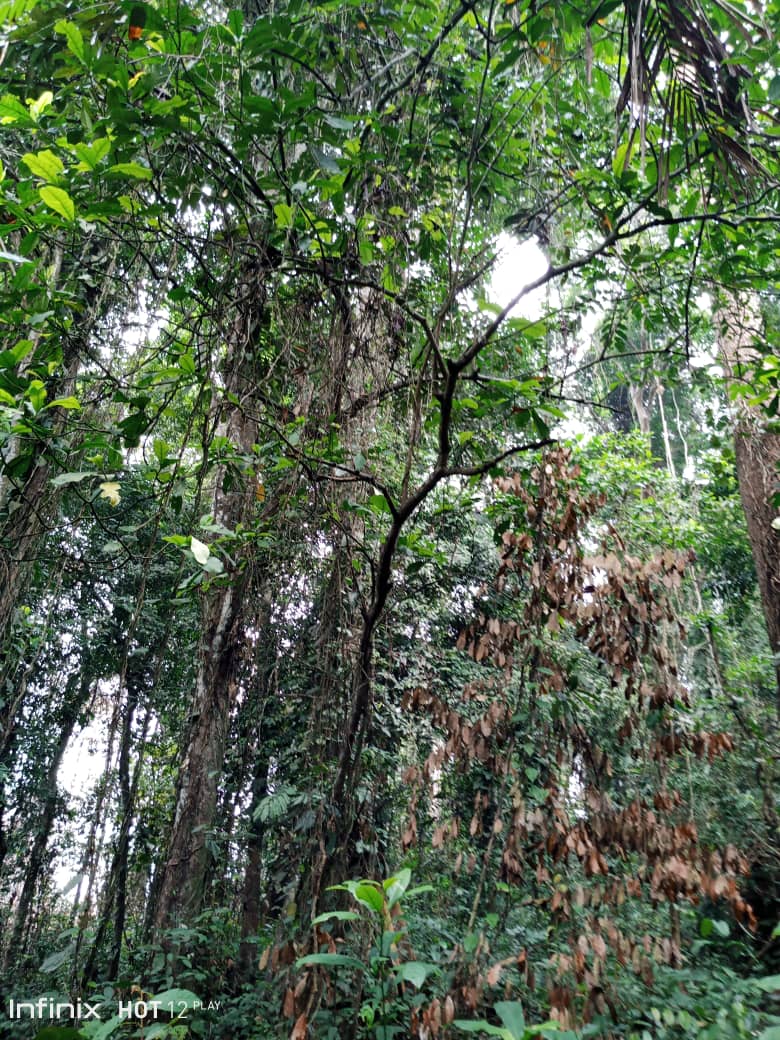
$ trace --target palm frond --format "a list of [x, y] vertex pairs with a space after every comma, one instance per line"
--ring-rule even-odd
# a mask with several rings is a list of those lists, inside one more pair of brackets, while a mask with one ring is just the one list
[[[628, 112], [631, 142], [638, 135], [644, 156], [650, 120], [661, 124], [656, 146], [659, 157], [659, 191], [663, 193], [661, 169], [668, 171], [670, 150], [675, 143], [683, 146], [687, 166], [707, 151], [713, 153], [730, 175], [745, 176], [766, 172], [750, 150], [750, 134], [753, 122], [747, 99], [747, 88], [751, 74], [735, 58], [697, 0], [624, 0], [623, 52], [626, 56], [625, 74], [617, 106], [618, 115]], [[751, 39], [763, 27], [744, 18], [724, 0], [717, 3], [718, 12], [742, 36]], [[594, 22], [604, 5], [600, 5], [588, 23]]]

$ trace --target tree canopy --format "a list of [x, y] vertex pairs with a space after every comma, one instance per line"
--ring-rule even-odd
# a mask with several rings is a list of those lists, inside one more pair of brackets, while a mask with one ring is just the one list
[[365, 2], [246, 0], [239, 6], [163, 0], [78, 7], [67, 0], [0, 0], [0, 912], [1, 1037], [434, 1038], [459, 1037], [780, 1037], [778, 767], [780, 706], [780, 464], [778, 324], [778, 3], [716, 0]]

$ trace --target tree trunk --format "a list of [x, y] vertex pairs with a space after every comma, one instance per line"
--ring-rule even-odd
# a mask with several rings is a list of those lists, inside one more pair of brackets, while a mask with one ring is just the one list
[[[202, 906], [209, 860], [208, 835], [214, 823], [231, 710], [237, 687], [237, 675], [243, 642], [245, 616], [244, 593], [247, 583], [247, 567], [240, 546], [232, 550], [235, 563], [203, 593], [197, 676], [188, 738], [178, 780], [177, 801], [167, 857], [159, 885], [153, 923], [159, 928], [190, 920]], [[225, 391], [223, 419], [219, 430], [243, 456], [251, 456], [258, 426], [245, 409], [260, 379], [253, 359], [265, 305], [263, 274], [255, 264], [247, 264], [237, 291], [237, 312], [229, 333], [224, 369]], [[243, 486], [235, 486], [235, 472], [228, 475], [222, 467], [217, 473], [214, 495], [214, 520], [231, 531], [249, 522], [256, 502], [254, 473], [243, 476]]]
[[269, 757], [261, 752], [256, 758], [252, 789], [250, 829], [248, 844], [248, 857], [243, 886], [241, 906], [241, 943], [239, 957], [240, 970], [243, 976], [250, 980], [255, 976], [256, 953], [256, 945], [249, 939], [258, 933], [260, 918], [260, 899], [261, 861], [264, 831], [263, 821], [256, 815], [260, 802], [267, 792]]
[[63, 711], [59, 737], [50, 761], [43, 790], [42, 808], [32, 847], [30, 851], [21, 890], [4, 952], [2, 967], [7, 973], [12, 963], [21, 963], [20, 949], [28, 921], [28, 916], [43, 867], [46, 850], [58, 807], [59, 795], [57, 780], [59, 769], [81, 709], [88, 695], [89, 685], [85, 675], [80, 676], [76, 674], [71, 677]]
[[[777, 686], [777, 710], [780, 715], [780, 532], [772, 526], [780, 512], [771, 502], [778, 486], [780, 458], [780, 436], [767, 430], [763, 413], [759, 408], [748, 405], [744, 398], [737, 398], [734, 433], [737, 477], [759, 584], [770, 647], [775, 657], [775, 670]], [[761, 333], [761, 321], [755, 303], [731, 297], [718, 315], [721, 353], [730, 383], [735, 386], [746, 368], [754, 368], [759, 356], [753, 342]]]

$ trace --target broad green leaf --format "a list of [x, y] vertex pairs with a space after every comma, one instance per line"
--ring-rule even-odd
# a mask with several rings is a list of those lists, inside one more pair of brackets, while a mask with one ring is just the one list
[[82, 1035], [90, 1040], [107, 1040], [117, 1029], [121, 1027], [122, 1023], [128, 1020], [116, 1015], [104, 1022], [90, 1021], [85, 1023], [82, 1027]]
[[110, 138], [109, 137], [99, 138], [89, 144], [81, 142], [77, 143], [73, 146], [73, 150], [80, 160], [80, 162], [77, 168], [84, 170], [94, 170], [102, 159], [110, 152], [111, 144]]
[[158, 462], [162, 465], [166, 462], [170, 451], [170, 447], [167, 442], [159, 438], [156, 438], [153, 443], [153, 449], [154, 455]]
[[71, 959], [75, 947], [74, 943], [62, 950], [57, 951], [49, 955], [42, 963], [39, 970], [44, 973], [52, 973]]
[[190, 549], [197, 562], [203, 566], [205, 566], [210, 556], [210, 551], [209, 546], [193, 536], [190, 541]]
[[0, 99], [0, 124], [5, 124], [18, 123], [29, 124], [33, 122], [30, 112], [16, 97], [10, 94], [5, 94]]
[[52, 486], [58, 487], [73, 483], [78, 483], [89, 477], [92, 477], [96, 474], [88, 472], [74, 472], [63, 473], [51, 479]]
[[329, 114], [324, 115], [324, 121], [333, 128], [344, 130], [352, 130], [355, 120], [353, 119], [348, 119]]
[[47, 149], [35, 154], [27, 153], [21, 158], [34, 175], [49, 182], [54, 182], [64, 173], [64, 163], [51, 150]]
[[35, 412], [37, 412], [43, 407], [47, 393], [46, 389], [42, 381], [38, 379], [34, 379], [29, 384], [26, 391], [27, 397]]
[[780, 975], [773, 975], [754, 980], [758, 988], [766, 992], [771, 992], [780, 991]]
[[500, 1002], [495, 1005], [495, 1010], [504, 1025], [510, 1032], [516, 1040], [521, 1040], [525, 1031], [525, 1019], [522, 1004], [518, 1001], [504, 1002]]
[[380, 494], [375, 494], [370, 496], [367, 502], [368, 508], [373, 512], [378, 514], [383, 513], [390, 513], [390, 507], [384, 495]]
[[376, 913], [381, 913], [385, 905], [385, 897], [383, 892], [374, 884], [370, 882], [359, 882], [354, 889], [353, 895], [356, 900]]
[[416, 886], [406, 891], [406, 898], [408, 899], [420, 894], [434, 891], [434, 886], [429, 884], [423, 884], [425, 885]]
[[312, 922], [313, 926], [329, 920], [349, 921], [360, 920], [360, 915], [353, 911], [332, 911], [318, 915]]
[[73, 22], [69, 22], [62, 19], [55, 23], [54, 30], [59, 34], [66, 36], [68, 48], [82, 63], [84, 62], [85, 48], [84, 41], [80, 30]]
[[228, 13], [228, 25], [231, 31], [237, 39], [243, 35], [244, 21], [242, 10], [234, 9]]
[[780, 1025], [776, 1025], [770, 1027], [762, 1032], [758, 1037], [758, 1040], [780, 1040]]
[[[388, 906], [390, 909], [396, 904], [406, 891], [411, 881], [411, 870], [408, 868], [404, 868], [395, 875], [385, 880], [383, 884], [386, 894]], [[380, 498], [387, 504], [383, 496], [371, 496]]]
[[332, 176], [340, 174], [341, 170], [337, 161], [334, 157], [325, 152], [315, 144], [310, 142], [307, 147], [315, 161], [322, 171]]
[[438, 970], [436, 965], [428, 963], [416, 961], [409, 961], [401, 964], [395, 971], [395, 976], [398, 981], [408, 981], [418, 989], [421, 989], [427, 977]]
[[768, 92], [768, 99], [773, 102], [780, 101], [780, 73], [774, 76], [769, 85]]
[[109, 166], [106, 172], [109, 174], [114, 174], [148, 181], [152, 179], [153, 174], [151, 169], [133, 161], [117, 163]]
[[42, 92], [37, 99], [29, 100], [29, 111], [33, 119], [37, 122], [40, 116], [53, 102], [53, 93], [48, 90]]
[[69, 397], [59, 398], [52, 401], [45, 407], [50, 408], [57, 407], [70, 410], [81, 409], [81, 404], [75, 396], [67, 396]]
[[160, 1003], [162, 1009], [175, 1015], [187, 1009], [200, 1004], [200, 999], [196, 994], [189, 990], [181, 988], [172, 988], [155, 995], [152, 999]]
[[486, 1033], [491, 1036], [496, 1036], [501, 1038], [501, 1040], [516, 1040], [508, 1029], [495, 1026], [484, 1020], [475, 1021], [459, 1020], [455, 1020], [452, 1026], [465, 1032], [476, 1033]]
[[50, 208], [71, 222], [75, 220], [75, 206], [69, 194], [63, 189], [48, 185], [39, 189], [39, 194], [43, 202]]
[[358, 959], [347, 955], [327, 953], [319, 953], [305, 956], [296, 961], [296, 968], [312, 965], [329, 967], [350, 967], [365, 972], [367, 967]]
[[630, 141], [626, 141], [617, 147], [612, 163], [612, 170], [615, 175], [619, 177], [624, 171], [626, 167], [626, 159], [629, 152]]
[[284, 203], [279, 203], [273, 206], [276, 219], [276, 226], [281, 229], [292, 228], [294, 221], [294, 212], [291, 206]]

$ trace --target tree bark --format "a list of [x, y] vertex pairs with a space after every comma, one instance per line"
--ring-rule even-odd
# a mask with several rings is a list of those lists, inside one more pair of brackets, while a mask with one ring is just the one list
[[241, 905], [241, 943], [239, 955], [239, 963], [241, 972], [244, 977], [251, 980], [255, 974], [256, 946], [250, 939], [258, 933], [260, 918], [260, 893], [262, 854], [264, 827], [262, 820], [256, 814], [260, 803], [267, 792], [269, 765], [269, 756], [261, 751], [256, 758], [252, 789], [250, 830], [248, 842], [248, 856], [243, 885]]
[[[780, 532], [772, 526], [780, 514], [771, 501], [778, 488], [780, 457], [780, 436], [768, 430], [761, 408], [748, 405], [744, 398], [736, 398], [734, 437], [737, 477], [760, 590], [770, 647], [775, 657], [775, 671], [777, 687], [777, 710], [780, 715]], [[735, 385], [742, 377], [745, 370], [753, 367], [759, 356], [754, 344], [761, 332], [761, 320], [753, 301], [743, 302], [731, 296], [719, 314], [719, 345], [730, 384]]]
[[28, 917], [44, 863], [44, 859], [59, 803], [57, 775], [81, 709], [87, 698], [89, 691], [88, 676], [75, 674], [71, 677], [63, 711], [59, 737], [51, 757], [42, 793], [42, 809], [32, 846], [30, 850], [21, 890], [7, 938], [2, 965], [4, 971], [8, 971], [12, 963], [21, 963], [20, 948], [28, 922]]
[[[166, 862], [159, 884], [153, 924], [159, 928], [190, 920], [202, 906], [210, 857], [207, 839], [214, 823], [231, 709], [235, 697], [244, 630], [244, 593], [247, 583], [247, 562], [240, 547], [233, 550], [234, 564], [203, 593], [197, 675], [185, 754], [179, 773], [176, 807]], [[225, 393], [220, 431], [244, 457], [251, 455], [257, 432], [257, 422], [244, 410], [260, 378], [254, 362], [254, 353], [265, 306], [263, 271], [247, 263], [237, 290], [236, 314], [229, 333], [224, 367]], [[249, 521], [256, 502], [254, 474], [245, 475], [242, 486], [235, 486], [235, 475], [220, 467], [216, 475], [213, 512], [215, 521], [232, 531]]]

